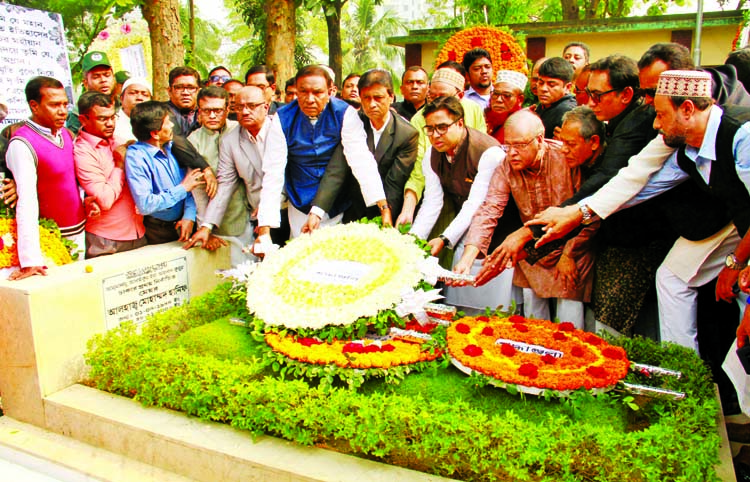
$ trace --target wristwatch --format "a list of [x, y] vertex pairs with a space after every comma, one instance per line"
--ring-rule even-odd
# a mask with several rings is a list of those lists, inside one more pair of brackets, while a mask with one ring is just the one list
[[579, 208], [583, 216], [581, 223], [584, 225], [586, 225], [590, 224], [593, 220], [594, 215], [587, 205], [579, 205]]
[[733, 252], [726, 257], [725, 262], [726, 267], [732, 270], [739, 271], [743, 269], [747, 266], [747, 262], [741, 263], [737, 258]]
[[444, 247], [449, 248], [451, 248], [451, 243], [450, 241], [445, 235], [441, 234], [437, 237], [442, 240], [444, 244]]

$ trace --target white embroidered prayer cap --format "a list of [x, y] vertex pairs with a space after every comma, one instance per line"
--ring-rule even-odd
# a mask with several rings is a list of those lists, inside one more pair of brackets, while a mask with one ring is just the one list
[[495, 83], [507, 83], [517, 88], [522, 92], [524, 91], [528, 82], [528, 77], [520, 72], [509, 70], [501, 70], [497, 72]]
[[132, 77], [127, 79], [123, 85], [121, 92], [123, 93], [132, 85], [138, 85], [144, 87], [148, 89], [149, 93], [153, 95], [151, 86], [147, 79], [143, 78], [136, 77]]
[[448, 68], [442, 68], [434, 71], [432, 78], [432, 82], [442, 82], [457, 88], [460, 92], [464, 91], [465, 82], [465, 78], [459, 73], [452, 69]]
[[712, 82], [711, 75], [707, 72], [691, 70], [671, 70], [660, 73], [656, 95], [664, 95], [674, 97], [698, 97], [711, 98], [712, 88]]

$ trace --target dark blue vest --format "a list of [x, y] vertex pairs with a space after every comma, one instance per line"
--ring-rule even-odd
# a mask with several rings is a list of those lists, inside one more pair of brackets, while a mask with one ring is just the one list
[[[345, 112], [350, 104], [332, 97], [313, 126], [296, 101], [279, 108], [277, 112], [287, 143], [288, 155], [285, 176], [285, 185], [288, 198], [293, 206], [303, 212], [308, 213], [326, 168], [336, 147], [341, 143], [341, 131]], [[337, 202], [328, 214], [332, 217], [343, 211], [346, 207]]]

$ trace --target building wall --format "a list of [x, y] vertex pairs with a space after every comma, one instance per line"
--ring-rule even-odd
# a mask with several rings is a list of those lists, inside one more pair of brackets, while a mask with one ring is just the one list
[[[564, 46], [571, 41], [581, 41], [589, 45], [591, 49], [591, 61], [616, 53], [622, 54], [637, 60], [652, 44], [672, 41], [672, 30], [650, 30], [648, 31], [574, 34], [554, 35], [546, 36], [546, 56], [561, 55]], [[719, 26], [717, 27], [705, 27], [702, 31], [701, 64], [706, 65], [723, 64], [726, 57], [730, 50], [731, 44], [736, 32], [736, 26]], [[693, 34], [693, 45], [696, 37]]]
[[[666, 29], [662, 30], [643, 30], [628, 32], [617, 32], [552, 34], [543, 37], [546, 43], [545, 56], [561, 55], [563, 47], [571, 41], [583, 41], [591, 47], [591, 61], [616, 53], [622, 54], [638, 60], [645, 51], [654, 43], [674, 41], [672, 35], [675, 30]], [[723, 26], [703, 27], [702, 40], [701, 65], [708, 65], [723, 64], [725, 59], [731, 48], [731, 43], [735, 35], [737, 26], [733, 25]], [[422, 46], [421, 65], [429, 72], [435, 69], [434, 63], [438, 53], [439, 44], [435, 42], [424, 42]]]

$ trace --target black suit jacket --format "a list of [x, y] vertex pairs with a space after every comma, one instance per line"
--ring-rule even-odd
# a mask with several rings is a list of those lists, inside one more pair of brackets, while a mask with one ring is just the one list
[[[395, 217], [400, 213], [403, 203], [403, 195], [404, 187], [412, 171], [416, 158], [418, 139], [418, 132], [413, 126], [392, 110], [391, 117], [382, 134], [378, 145], [374, 146], [374, 134], [369, 120], [360, 112], [367, 138], [368, 147], [375, 157], [387, 200]], [[351, 203], [344, 215], [344, 221], [356, 220], [365, 217], [374, 217], [380, 215], [377, 207], [366, 208], [359, 185], [350, 170], [340, 144], [331, 159], [324, 174], [313, 204], [328, 212], [338, 197], [345, 196]]]

